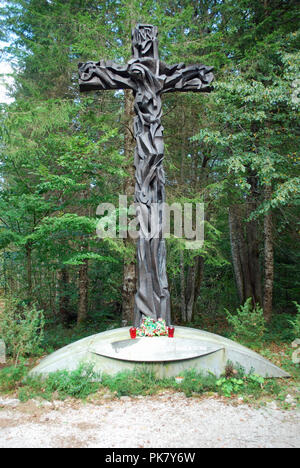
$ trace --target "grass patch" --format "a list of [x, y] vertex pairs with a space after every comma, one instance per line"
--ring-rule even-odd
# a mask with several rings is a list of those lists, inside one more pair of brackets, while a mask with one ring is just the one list
[[181, 374], [184, 378], [182, 382], [178, 384], [174, 378], [168, 378], [160, 379], [156, 377], [152, 369], [148, 367], [137, 369], [133, 371], [123, 371], [114, 376], [102, 375], [101, 382], [99, 374], [95, 373], [92, 365], [84, 365], [73, 371], [60, 371], [49, 374], [46, 378], [28, 375], [28, 366], [21, 364], [16, 367], [10, 366], [0, 370], [0, 393], [5, 394], [12, 393], [23, 402], [30, 399], [63, 400], [69, 397], [85, 400], [89, 396], [93, 402], [93, 396], [96, 392], [98, 396], [110, 390], [112, 397], [153, 395], [165, 390], [184, 393], [187, 397], [204, 395], [208, 393], [227, 397], [242, 396], [245, 402], [256, 403], [263, 399], [276, 399], [284, 405], [287, 394], [291, 393], [295, 394], [295, 399], [300, 403], [299, 393], [297, 389], [298, 379], [265, 379], [253, 373], [246, 375], [241, 367], [235, 367], [230, 363], [226, 368], [226, 372], [218, 379], [212, 374], [204, 375], [194, 370], [190, 370]]
[[72, 397], [80, 399], [84, 399], [88, 396], [96, 392], [100, 388], [101, 383], [95, 379], [100, 379], [99, 375], [93, 371], [93, 366], [89, 365], [81, 366], [77, 369], [71, 372], [65, 371], [58, 371], [50, 374], [45, 378], [38, 376], [34, 376], [28, 375], [28, 368], [23, 364], [16, 366], [10, 366], [0, 370], [0, 392], [4, 394], [14, 393], [22, 402], [35, 398], [40, 398], [48, 400], [55, 398], [63, 400], [68, 397]]
[[151, 395], [163, 390], [174, 390], [184, 392], [186, 396], [190, 397], [193, 393], [202, 394], [207, 392], [216, 390], [216, 377], [213, 375], [206, 376], [193, 370], [187, 371], [183, 373], [184, 379], [182, 383], [178, 384], [176, 383], [174, 378], [167, 378], [161, 379], [157, 378], [152, 370], [147, 368], [143, 369], [138, 369], [132, 372], [128, 371], [123, 371], [114, 376], [103, 375], [102, 384], [118, 397], [123, 396]]
[[181, 384], [177, 384], [175, 380], [171, 378], [170, 383], [171, 387], [184, 392], [187, 397], [193, 396], [191, 395], [196, 394], [200, 395], [209, 392], [214, 392], [218, 389], [216, 388], [217, 378], [213, 374], [205, 375], [194, 370], [188, 370], [181, 375], [185, 378]]
[[161, 387], [160, 381], [156, 378], [152, 370], [146, 369], [139, 369], [132, 371], [123, 371], [114, 376], [104, 375], [102, 379], [102, 384], [118, 397], [123, 396], [151, 395], [157, 392]]
[[22, 388], [19, 389], [18, 393], [18, 397], [22, 402], [35, 397], [39, 397], [50, 400], [54, 397], [63, 400], [69, 397], [81, 399], [85, 399], [90, 395], [96, 392], [102, 384], [99, 382], [100, 376], [94, 372], [92, 365], [82, 365], [76, 370], [69, 372], [64, 370], [50, 373], [47, 378], [42, 378], [39, 376], [26, 376], [22, 382]]

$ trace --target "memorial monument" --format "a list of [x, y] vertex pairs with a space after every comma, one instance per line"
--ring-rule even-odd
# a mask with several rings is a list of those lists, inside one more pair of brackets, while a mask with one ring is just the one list
[[[212, 90], [211, 83], [213, 79], [212, 68], [204, 65], [186, 66], [182, 63], [174, 65], [168, 65], [158, 59], [157, 27], [150, 25], [138, 24], [132, 34], [132, 44], [133, 58], [125, 65], [119, 65], [109, 61], [89, 62], [79, 65], [79, 82], [81, 91], [123, 89], [132, 89], [135, 98], [134, 105], [136, 116], [134, 122], [136, 145], [134, 161], [136, 172], [135, 198], [140, 231], [137, 247], [138, 283], [135, 301], [135, 325], [139, 326], [143, 318], [149, 317], [154, 320], [163, 319], [170, 325], [170, 299], [166, 271], [166, 250], [163, 235], [163, 204], [165, 200], [165, 179], [163, 167], [163, 157], [164, 153], [161, 98], [164, 93], [179, 91], [208, 92]], [[73, 370], [81, 363], [93, 363], [95, 371], [113, 374], [125, 369], [132, 370], [139, 366], [150, 365], [159, 377], [175, 376], [185, 370], [193, 368], [204, 373], [211, 372], [218, 376], [224, 372], [227, 362], [240, 363], [248, 373], [252, 368], [257, 373], [265, 377], [287, 377], [288, 374], [258, 354], [239, 344], [220, 336], [188, 327], [176, 327], [175, 337], [148, 337], [129, 339], [129, 326], [93, 335], [71, 344], [45, 358], [37, 367], [32, 370], [32, 374], [45, 374], [62, 369]], [[154, 203], [159, 209], [150, 210]]]

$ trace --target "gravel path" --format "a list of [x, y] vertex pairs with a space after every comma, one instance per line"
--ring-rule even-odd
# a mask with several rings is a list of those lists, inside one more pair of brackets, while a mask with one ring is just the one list
[[45, 403], [31, 401], [19, 404], [18, 400], [0, 399], [0, 448], [73, 448], [78, 447], [133, 448], [216, 448], [221, 447], [246, 448], [296, 448], [300, 447], [300, 410], [284, 411], [270, 408], [254, 409], [242, 404], [233, 405], [217, 398], [187, 398], [182, 394], [166, 393], [158, 396], [137, 398], [123, 397], [119, 400], [103, 400], [95, 404], [86, 404], [76, 401]]

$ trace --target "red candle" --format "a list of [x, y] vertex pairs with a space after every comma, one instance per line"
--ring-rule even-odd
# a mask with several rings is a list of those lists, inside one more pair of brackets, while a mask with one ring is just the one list
[[133, 327], [131, 329], [130, 327], [130, 331], [129, 329], [131, 339], [135, 339], [136, 337], [136, 329], [137, 328]]
[[168, 329], [168, 337], [174, 337], [174, 333], [175, 329], [174, 326], [169, 326]]

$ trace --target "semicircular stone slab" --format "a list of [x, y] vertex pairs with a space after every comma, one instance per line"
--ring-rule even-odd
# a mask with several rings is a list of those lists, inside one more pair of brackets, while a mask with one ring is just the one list
[[31, 371], [31, 375], [45, 375], [58, 370], [73, 370], [83, 363], [92, 363], [96, 372], [113, 375], [124, 370], [134, 370], [135, 368], [149, 366], [159, 378], [175, 376], [188, 369], [194, 369], [200, 372], [206, 373], [210, 372], [218, 376], [223, 373], [228, 361], [242, 366], [247, 373], [252, 371], [264, 377], [290, 377], [287, 373], [255, 352], [233, 341], [218, 335], [196, 329], [185, 327], [175, 327], [175, 338], [161, 337], [148, 337], [138, 338], [133, 340], [129, 339], [129, 326], [100, 333], [77, 341], [53, 353], [45, 358]]
[[98, 355], [121, 360], [137, 362], [165, 362], [178, 361], [206, 356], [224, 349], [222, 346], [209, 343], [203, 343], [199, 340], [182, 338], [154, 337], [142, 337], [144, 338], [131, 339], [116, 341], [105, 343], [101, 342], [96, 344], [91, 348], [91, 352]]

